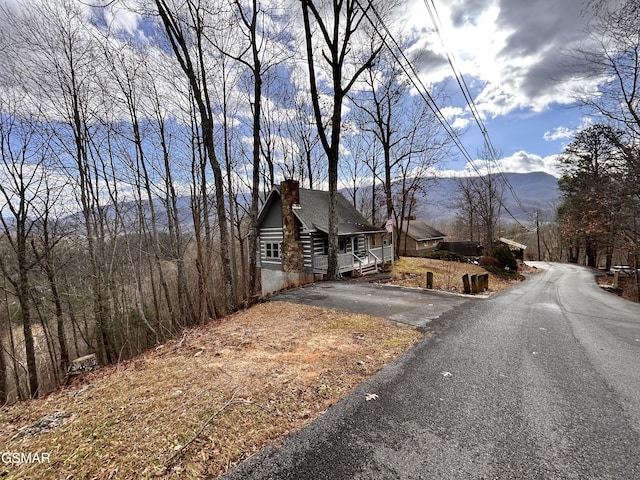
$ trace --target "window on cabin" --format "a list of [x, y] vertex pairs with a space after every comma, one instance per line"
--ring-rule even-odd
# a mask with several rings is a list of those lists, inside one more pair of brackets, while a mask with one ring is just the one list
[[265, 243], [265, 256], [266, 258], [275, 259], [279, 259], [280, 257], [280, 243]]
[[326, 237], [324, 237], [321, 239], [322, 243], [322, 255], [328, 255], [328, 238]]

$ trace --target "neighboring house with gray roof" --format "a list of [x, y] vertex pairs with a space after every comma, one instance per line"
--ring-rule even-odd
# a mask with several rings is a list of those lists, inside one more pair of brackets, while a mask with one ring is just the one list
[[404, 219], [402, 228], [399, 232], [396, 228], [396, 237], [400, 255], [407, 256], [417, 256], [427, 251], [434, 250], [439, 242], [443, 241], [446, 235], [423, 221], [412, 219]]
[[522, 244], [506, 238], [500, 237], [497, 243], [501, 243], [507, 245], [514, 255], [517, 260], [524, 261], [524, 253], [527, 248], [527, 245]]
[[[259, 241], [262, 293], [266, 294], [283, 288], [312, 282], [324, 276], [327, 272], [328, 258], [329, 192], [299, 188], [298, 181], [286, 180], [271, 191], [258, 216]], [[386, 231], [371, 225], [342, 195], [337, 194], [339, 252], [338, 257], [339, 273], [344, 274], [358, 272], [362, 274], [380, 269], [385, 261], [391, 261], [392, 246], [374, 248], [372, 238], [386, 236]]]

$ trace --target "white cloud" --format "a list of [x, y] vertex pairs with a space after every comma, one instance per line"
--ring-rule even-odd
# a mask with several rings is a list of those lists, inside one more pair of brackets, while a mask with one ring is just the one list
[[469, 111], [459, 107], [447, 106], [439, 109], [440, 111], [451, 127], [455, 130], [459, 131], [463, 130], [468, 126], [471, 121]]
[[560, 126], [550, 131], [546, 131], [543, 136], [543, 139], [547, 141], [554, 141], [559, 140], [568, 139], [573, 137], [575, 131], [565, 126]]
[[521, 150], [509, 156], [499, 159], [496, 163], [485, 160], [477, 159], [472, 162], [467, 162], [463, 170], [433, 170], [428, 174], [441, 177], [461, 177], [483, 175], [500, 172], [507, 173], [524, 173], [543, 172], [552, 175], [556, 177], [560, 177], [559, 163], [557, 154], [542, 157], [536, 154]]
[[570, 140], [580, 131], [592, 125], [593, 125], [593, 119], [590, 117], [584, 117], [580, 125], [576, 128], [572, 128], [565, 126], [559, 126], [555, 128], [550, 131], [546, 131], [543, 137], [544, 140], [549, 141], [566, 140]]
[[[511, 0], [452, 0], [448, 2], [436, 2], [446, 49], [452, 53], [471, 90], [479, 111], [486, 117], [503, 116], [517, 110], [544, 111], [555, 105], [568, 105], [574, 103], [576, 90], [580, 87], [594, 94], [600, 79], [591, 77], [587, 83], [582, 68], [570, 64], [569, 57], [561, 53], [576, 45], [585, 46], [588, 38], [584, 30], [587, 19], [579, 13], [583, 6], [583, 0], [530, 0], [526, 2], [515, 2]], [[446, 59], [446, 53], [430, 19], [423, 2], [414, 2], [407, 23], [418, 39], [411, 49], [425, 51], [417, 65], [428, 82], [437, 82], [452, 77], [453, 73]]]
[[560, 156], [556, 154], [543, 157], [539, 155], [522, 150], [516, 152], [509, 156], [497, 160], [498, 168], [494, 164], [484, 160], [474, 160], [475, 170], [469, 162], [465, 167], [465, 171], [471, 174], [475, 173], [476, 169], [482, 174], [493, 172], [501, 171], [505, 173], [521, 173], [544, 172], [557, 177], [560, 176], [558, 157]]
[[450, 122], [451, 127], [455, 130], [460, 131], [465, 129], [471, 122], [472, 121], [468, 118], [458, 117], [451, 123]]
[[459, 107], [448, 106], [446, 107], [440, 109], [440, 110], [443, 115], [447, 120], [451, 120], [453, 118], [461, 116], [465, 113], [463, 109]]
[[124, 7], [115, 2], [110, 2], [104, 9], [104, 17], [107, 24], [110, 29], [117, 32], [125, 32], [135, 37], [138, 35], [143, 36], [143, 33], [139, 26], [142, 17], [131, 8]]

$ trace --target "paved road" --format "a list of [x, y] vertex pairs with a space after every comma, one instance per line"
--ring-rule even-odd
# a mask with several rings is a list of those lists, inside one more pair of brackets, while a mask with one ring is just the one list
[[[442, 327], [441, 332], [385, 368], [308, 427], [249, 459], [225, 478], [230, 479], [633, 479], [640, 479], [640, 307], [598, 290], [590, 272], [577, 266], [545, 265], [546, 270], [504, 293], [484, 301], [470, 301], [443, 314], [436, 322]], [[365, 401], [365, 393], [377, 393], [377, 401]]]
[[[300, 288], [285, 291], [273, 296], [272, 299], [323, 307], [331, 308], [354, 313], [363, 313], [417, 326], [423, 327], [449, 310], [470, 301], [470, 297], [435, 291], [430, 291], [369, 283], [362, 281], [357, 282], [337, 281], [310, 284]], [[483, 301], [475, 298], [471, 301]]]

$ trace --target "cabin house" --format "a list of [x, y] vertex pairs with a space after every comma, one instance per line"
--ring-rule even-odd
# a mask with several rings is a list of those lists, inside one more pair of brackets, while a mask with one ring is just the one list
[[[299, 188], [299, 183], [294, 180], [286, 180], [271, 191], [258, 215], [259, 245], [259, 260], [263, 295], [285, 288], [312, 282], [326, 275], [328, 264], [329, 192]], [[373, 238], [387, 235], [386, 231], [373, 226], [339, 193], [337, 199], [339, 253], [338, 258], [338, 268], [341, 275], [356, 272], [362, 274], [378, 271], [392, 256], [393, 245], [373, 247]]]
[[439, 242], [443, 241], [446, 235], [424, 222], [413, 218], [408, 218], [403, 221], [402, 230], [395, 229], [396, 236], [396, 240], [399, 250], [399, 255], [408, 256], [418, 256], [425, 252], [435, 250]]
[[524, 261], [524, 254], [527, 246], [506, 238], [500, 237], [498, 243], [502, 244], [507, 245], [514, 255], [517, 260]]

